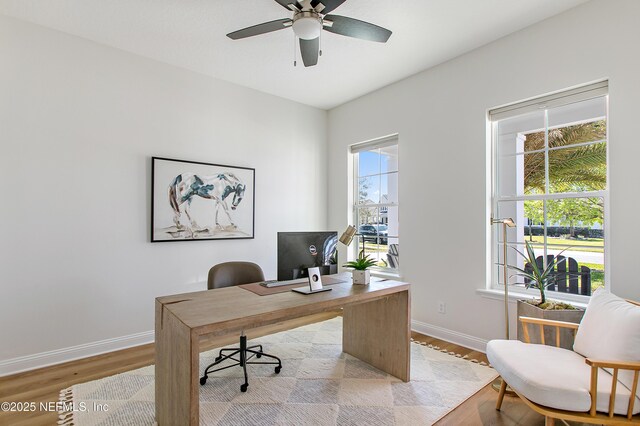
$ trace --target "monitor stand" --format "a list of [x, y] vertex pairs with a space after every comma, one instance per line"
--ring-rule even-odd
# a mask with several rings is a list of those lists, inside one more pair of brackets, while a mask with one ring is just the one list
[[315, 290], [311, 290], [309, 287], [302, 287], [300, 288], [295, 288], [291, 290], [291, 291], [307, 295], [310, 294], [323, 292], [332, 290], [332, 288], [323, 288]]

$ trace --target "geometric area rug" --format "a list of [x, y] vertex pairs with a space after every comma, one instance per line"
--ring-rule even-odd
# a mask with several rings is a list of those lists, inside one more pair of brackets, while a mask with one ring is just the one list
[[[432, 425], [497, 377], [494, 369], [414, 342], [411, 346], [411, 382], [405, 383], [341, 351], [342, 317], [337, 318], [250, 340], [252, 344], [262, 343], [266, 352], [275, 354], [282, 359], [282, 371], [274, 375], [273, 366], [248, 365], [249, 387], [246, 393], [240, 392], [242, 368], [231, 368], [210, 375], [206, 384], [200, 387], [200, 424], [206, 425]], [[155, 424], [154, 365], [97, 380], [75, 385], [61, 392], [61, 402], [76, 409], [61, 414], [59, 424], [80, 426], [109, 425], [151, 425]], [[214, 360], [217, 349], [201, 353], [201, 369]]]

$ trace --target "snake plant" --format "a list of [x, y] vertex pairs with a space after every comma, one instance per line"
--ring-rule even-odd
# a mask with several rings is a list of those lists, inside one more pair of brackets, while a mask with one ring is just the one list
[[351, 261], [344, 264], [343, 267], [351, 268], [357, 270], [366, 270], [371, 267], [376, 265], [376, 261], [367, 255], [365, 256], [361, 254], [355, 261]]
[[526, 254], [514, 247], [512, 247], [531, 267], [531, 271], [526, 270], [512, 265], [507, 265], [507, 268], [517, 271], [514, 275], [526, 278], [528, 282], [525, 281], [525, 288], [532, 288], [540, 291], [540, 306], [546, 302], [546, 296], [545, 292], [547, 288], [555, 284], [557, 277], [555, 270], [556, 266], [567, 260], [567, 258], [560, 256], [566, 249], [555, 255], [545, 268], [539, 266], [536, 261], [536, 256], [531, 244], [529, 241], [525, 241], [526, 247]]

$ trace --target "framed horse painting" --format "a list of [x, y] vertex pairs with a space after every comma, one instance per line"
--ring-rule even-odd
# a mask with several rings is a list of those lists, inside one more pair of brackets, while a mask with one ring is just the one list
[[152, 157], [152, 179], [151, 242], [232, 239], [241, 239], [254, 238], [255, 210], [255, 169], [249, 168], [180, 160], [156, 157]]

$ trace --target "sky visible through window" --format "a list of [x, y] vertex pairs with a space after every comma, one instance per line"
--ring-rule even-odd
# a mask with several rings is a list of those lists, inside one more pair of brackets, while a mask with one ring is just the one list
[[375, 151], [364, 151], [360, 153], [359, 162], [359, 176], [372, 176], [367, 179], [367, 183], [370, 189], [367, 194], [367, 199], [372, 202], [376, 203], [385, 201], [379, 201], [380, 194], [388, 194], [388, 179], [380, 179], [379, 173], [385, 173], [389, 170], [388, 163], [388, 157], [384, 155], [380, 155], [377, 150]]

